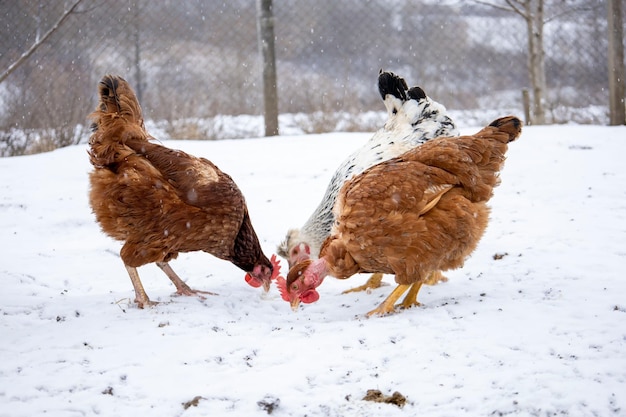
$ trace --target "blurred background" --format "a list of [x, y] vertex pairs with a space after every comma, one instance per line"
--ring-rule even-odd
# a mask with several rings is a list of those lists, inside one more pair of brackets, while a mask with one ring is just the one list
[[[386, 115], [376, 86], [379, 69], [392, 70], [405, 78], [410, 86], [420, 85], [432, 99], [444, 104], [460, 124], [482, 125], [509, 111], [537, 123], [609, 123], [609, 66], [611, 1], [537, 0], [447, 1], [390, 0], [274, 0], [271, 8], [280, 134], [345, 131], [374, 131], [380, 127]], [[261, 0], [155, 0], [0, 0], [0, 131], [0, 156], [40, 152], [85, 141], [90, 133], [86, 116], [96, 107], [97, 83], [105, 73], [121, 74], [135, 87], [153, 135], [160, 138], [211, 139], [259, 136], [264, 135], [263, 62], [259, 45]], [[541, 61], [530, 64], [534, 49], [542, 52]], [[624, 10], [620, 10], [618, 33], [623, 33]], [[525, 115], [524, 90], [531, 112]], [[532, 65], [542, 70], [543, 78], [532, 71]], [[540, 103], [539, 114], [532, 103]]]

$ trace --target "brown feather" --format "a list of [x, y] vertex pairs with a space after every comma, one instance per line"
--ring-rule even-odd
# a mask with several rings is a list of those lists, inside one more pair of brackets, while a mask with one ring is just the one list
[[396, 158], [370, 168], [344, 185], [334, 206], [336, 221], [330, 237], [325, 241], [320, 254], [327, 262], [330, 274], [338, 278], [347, 278], [359, 272], [378, 272], [394, 274], [399, 285], [424, 281], [431, 272], [459, 268], [476, 247], [488, 223], [489, 209], [487, 203], [499, 181], [498, 174], [503, 165], [508, 142], [517, 138], [521, 131], [521, 124], [517, 118], [507, 117], [498, 120], [474, 135], [455, 138], [437, 138]]
[[97, 109], [90, 116], [94, 123], [95, 129], [90, 139], [89, 157], [94, 168], [90, 175], [90, 204], [103, 231], [113, 238], [125, 242], [120, 252], [125, 265], [136, 267], [153, 262], [166, 262], [176, 257], [179, 252], [204, 251], [231, 262], [248, 273], [257, 265], [262, 265], [272, 270], [273, 266], [263, 253], [250, 220], [244, 197], [233, 180], [207, 159], [197, 157], [153, 143], [144, 126], [141, 109], [134, 93], [126, 81], [117, 76], [105, 76], [99, 86], [100, 102]]

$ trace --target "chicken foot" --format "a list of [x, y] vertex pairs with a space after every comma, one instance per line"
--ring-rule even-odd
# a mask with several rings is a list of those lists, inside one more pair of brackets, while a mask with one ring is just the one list
[[159, 303], [150, 300], [140, 280], [138, 272], [135, 267], [131, 267], [125, 264], [125, 266], [128, 272], [135, 291], [135, 301], [140, 309], [142, 309], [146, 306], [150, 307], [155, 305]]
[[409, 291], [401, 303], [397, 307], [401, 308], [406, 309], [422, 305], [417, 300], [417, 296], [421, 288], [422, 284], [435, 285], [440, 282], [446, 282], [448, 279], [439, 271], [431, 271], [424, 280], [419, 282], [415, 282], [411, 287]]
[[[376, 314], [381, 316], [391, 314], [396, 312], [396, 307], [406, 309], [422, 305], [417, 300], [417, 296], [422, 285], [421, 281], [412, 284], [404, 285], [405, 284], [398, 285], [386, 299], [375, 309], [367, 313], [368, 317]], [[408, 292], [402, 302], [396, 306], [395, 302], [408, 290]], [[435, 279], [430, 277], [437, 273], [442, 274], [437, 271], [428, 275], [427, 279]]]
[[383, 273], [373, 273], [366, 283], [360, 286], [343, 291], [342, 294], [345, 294], [353, 292], [368, 291], [382, 286]]
[[217, 295], [211, 292], [192, 289], [174, 272], [170, 265], [166, 262], [156, 262], [157, 266], [164, 272], [173, 283], [176, 287], [177, 291], [176, 292], [177, 294], [186, 296], [197, 295], [201, 298], [204, 299], [200, 294]]
[[380, 316], [391, 314], [396, 312], [395, 308], [395, 304], [398, 299], [411, 287], [411, 284], [401, 284], [396, 287], [388, 297], [375, 309], [367, 313], [368, 318], [369, 317], [376, 314]]

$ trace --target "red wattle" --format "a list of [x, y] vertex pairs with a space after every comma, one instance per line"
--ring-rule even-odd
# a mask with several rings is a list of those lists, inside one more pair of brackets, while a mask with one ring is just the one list
[[261, 280], [258, 279], [253, 277], [249, 274], [246, 274], [245, 276], [245, 280], [247, 283], [253, 287], [257, 288], [261, 286], [263, 284]]
[[319, 293], [315, 290], [309, 290], [300, 295], [300, 298], [303, 303], [311, 303], [315, 302], [319, 300]]

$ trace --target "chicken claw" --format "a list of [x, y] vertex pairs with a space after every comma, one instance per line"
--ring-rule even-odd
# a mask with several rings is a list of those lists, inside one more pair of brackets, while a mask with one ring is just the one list
[[388, 297], [375, 309], [367, 313], [367, 316], [370, 317], [373, 315], [377, 315], [382, 316], [392, 314], [396, 312], [395, 308], [395, 304], [398, 299], [411, 287], [411, 284], [401, 284], [396, 287]]
[[157, 266], [167, 275], [169, 279], [173, 282], [177, 289], [176, 294], [188, 296], [197, 295], [202, 299], [206, 298], [199, 294], [216, 295], [218, 294], [206, 291], [196, 290], [191, 288], [175, 273], [171, 267], [167, 262], [156, 262]]
[[401, 303], [397, 306], [404, 309], [408, 309], [414, 307], [422, 305], [417, 301], [417, 295], [421, 287], [422, 283], [421, 282], [417, 282], [412, 285], [407, 294]]

